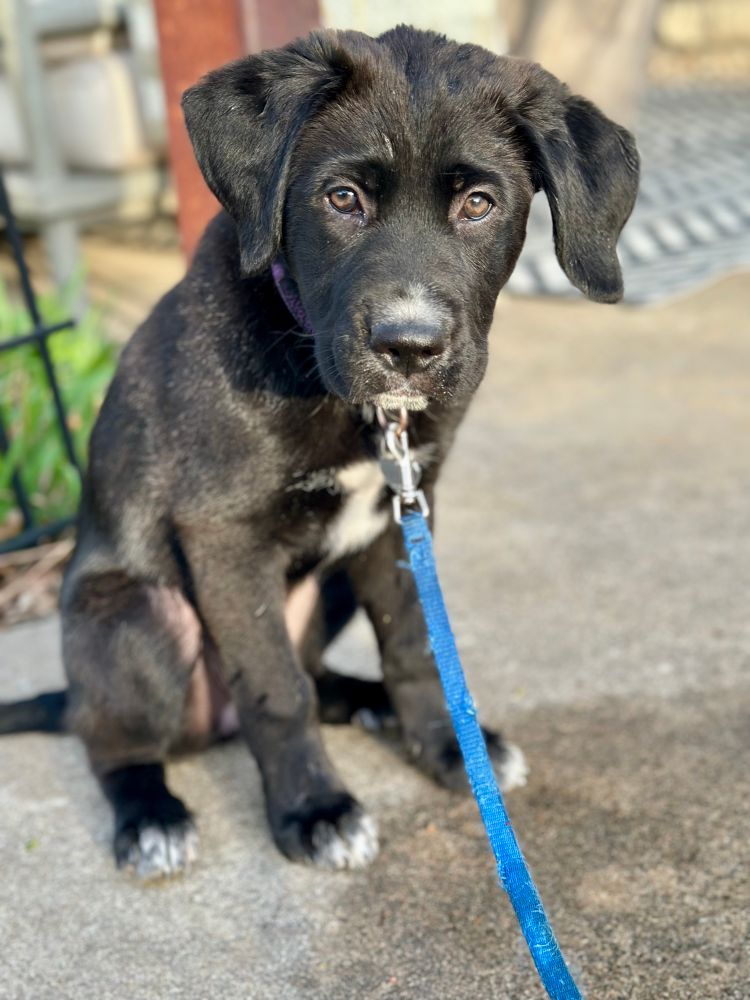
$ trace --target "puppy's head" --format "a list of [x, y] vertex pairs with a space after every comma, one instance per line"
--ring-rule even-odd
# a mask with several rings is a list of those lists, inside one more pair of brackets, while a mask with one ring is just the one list
[[632, 209], [638, 182], [638, 156], [631, 135], [538, 66], [408, 28], [398, 28], [375, 40], [354, 32], [321, 32], [283, 48], [246, 58], [213, 72], [185, 94], [183, 105], [197, 159], [211, 188], [237, 223], [243, 270], [257, 273], [283, 252], [315, 334], [315, 350], [321, 376], [328, 390], [353, 403], [372, 402], [415, 409], [472, 393], [486, 367], [487, 337], [497, 294], [510, 275], [521, 250], [531, 197], [542, 188], [550, 202], [557, 256], [571, 282], [593, 300], [612, 303], [622, 296], [622, 279], [615, 248], [617, 238]]

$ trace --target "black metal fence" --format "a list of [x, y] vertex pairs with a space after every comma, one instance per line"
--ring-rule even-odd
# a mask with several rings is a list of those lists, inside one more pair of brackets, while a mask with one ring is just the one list
[[[72, 440], [65, 407], [47, 340], [51, 335], [74, 328], [75, 324], [72, 319], [46, 325], [42, 318], [23, 251], [22, 238], [12, 211], [3, 177], [0, 170], [0, 225], [8, 241], [18, 274], [22, 296], [31, 321], [31, 328], [27, 333], [4, 339], [7, 332], [0, 329], [0, 365], [5, 352], [32, 344], [39, 352], [54, 408], [57, 426], [63, 442], [67, 459], [80, 477], [81, 469]], [[23, 478], [23, 462], [12, 472], [12, 486], [23, 521], [20, 533], [8, 540], [0, 542], [0, 553], [31, 546], [43, 539], [53, 537], [72, 522], [72, 516], [50, 523], [38, 523]], [[8, 431], [2, 413], [4, 400], [0, 399], [0, 455], [7, 453], [10, 444]]]

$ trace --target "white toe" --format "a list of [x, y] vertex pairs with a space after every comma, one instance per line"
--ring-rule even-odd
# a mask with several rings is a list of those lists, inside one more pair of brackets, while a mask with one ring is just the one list
[[167, 831], [157, 825], [144, 827], [140, 832], [138, 842], [131, 847], [128, 859], [128, 867], [132, 868], [140, 879], [148, 881], [177, 874], [187, 870], [197, 858], [197, 832], [191, 824]]
[[526, 786], [529, 768], [524, 755], [518, 746], [512, 743], [506, 743], [504, 756], [501, 762], [495, 764], [495, 771], [501, 790], [507, 792], [519, 787]]
[[377, 855], [379, 847], [377, 826], [374, 820], [366, 814], [361, 814], [339, 820], [338, 827], [326, 822], [317, 823], [312, 834], [313, 853], [312, 860], [317, 865], [338, 870], [363, 868], [370, 864]]

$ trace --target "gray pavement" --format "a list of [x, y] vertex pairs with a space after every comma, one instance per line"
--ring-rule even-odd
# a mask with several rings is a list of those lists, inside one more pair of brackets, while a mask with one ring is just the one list
[[[531, 766], [529, 785], [508, 797], [512, 816], [569, 960], [590, 1000], [746, 1000], [750, 995], [750, 764], [750, 282], [739, 275], [681, 302], [650, 310], [610, 309], [579, 302], [502, 301], [497, 309], [490, 371], [460, 437], [440, 492], [438, 556], [460, 646], [482, 715], [524, 747]], [[240, 745], [227, 745], [171, 765], [171, 782], [198, 812], [203, 856], [189, 878], [144, 889], [114, 871], [108, 854], [109, 816], [74, 739], [36, 736], [11, 737], [0, 744], [0, 1000], [149, 1000], [220, 997], [224, 1000], [408, 998], [533, 1000], [542, 996], [507, 903], [500, 895], [473, 803], [434, 788], [381, 744], [360, 731], [328, 729], [326, 739], [343, 775], [380, 821], [384, 849], [370, 871], [331, 875], [288, 865], [275, 853], [265, 829], [257, 771]], [[61, 680], [55, 620], [0, 633], [0, 698], [18, 696]], [[368, 673], [375, 666], [367, 628], [359, 621], [333, 654], [340, 667]]]

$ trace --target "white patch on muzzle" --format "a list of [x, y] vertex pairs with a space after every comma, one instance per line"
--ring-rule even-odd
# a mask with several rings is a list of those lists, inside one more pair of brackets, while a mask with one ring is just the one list
[[434, 298], [426, 287], [417, 283], [409, 283], [406, 288], [406, 295], [392, 300], [382, 305], [378, 311], [378, 320], [386, 323], [421, 326], [438, 326], [449, 318], [444, 307], [438, 302]]

